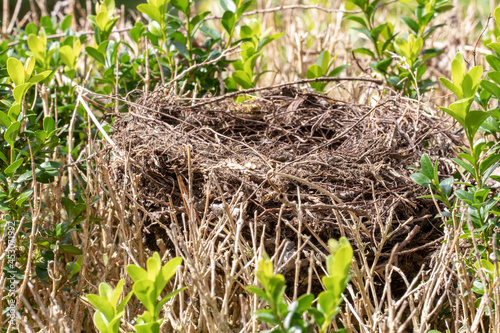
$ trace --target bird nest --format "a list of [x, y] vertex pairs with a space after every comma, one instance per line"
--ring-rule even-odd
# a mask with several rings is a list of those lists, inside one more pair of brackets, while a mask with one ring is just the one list
[[[443, 128], [441, 119], [424, 112], [419, 104], [392, 97], [371, 105], [351, 103], [308, 91], [289, 87], [282, 89], [271, 89], [242, 103], [233, 103], [232, 99], [216, 98], [187, 103], [161, 88], [139, 99], [127, 116], [116, 122], [113, 137], [115, 152], [127, 157], [110, 160], [110, 168], [118, 189], [130, 189], [134, 178], [135, 198], [148, 211], [143, 228], [144, 243], [152, 250], [156, 250], [158, 239], [173, 245], [164, 229], [172, 224], [172, 216], [191, 215], [187, 202], [192, 197], [195, 219], [217, 219], [227, 212], [242, 223], [241, 235], [249, 240], [254, 223], [264, 235], [266, 250], [271, 253], [286, 238], [293, 247], [298, 231], [309, 239], [304, 249], [313, 247], [326, 253], [325, 244], [328, 239], [344, 235], [359, 248], [362, 244], [368, 257], [373, 249], [379, 249], [379, 262], [387, 261], [394, 250], [399, 266], [407, 272], [415, 271], [415, 263], [423, 260], [438, 246], [441, 235], [435, 215], [437, 211], [432, 200], [417, 198], [428, 192], [410, 180], [410, 166], [417, 167], [421, 155], [426, 152], [431, 158], [451, 156], [457, 140]], [[445, 177], [455, 171], [444, 162], [440, 162], [440, 174]], [[230, 212], [225, 209], [229, 206], [237, 208]]]

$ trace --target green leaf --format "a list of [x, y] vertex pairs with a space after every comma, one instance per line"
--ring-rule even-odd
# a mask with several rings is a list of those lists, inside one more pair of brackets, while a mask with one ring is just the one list
[[256, 49], [260, 51], [263, 47], [271, 42], [280, 38], [285, 34], [283, 33], [277, 33], [272, 35], [271, 35], [260, 40], [258, 45]]
[[350, 66], [350, 64], [346, 64], [335, 68], [327, 75], [330, 77], [336, 77], [344, 70]]
[[120, 279], [120, 280], [113, 291], [112, 289], [112, 296], [110, 297], [108, 297], [108, 299], [113, 306], [114, 307], [116, 308], [119, 299], [123, 290], [124, 283], [124, 279]]
[[124, 297], [124, 298], [120, 303], [117, 308], [118, 313], [119, 312], [123, 311], [124, 308], [130, 299], [133, 295], [133, 292], [131, 292]]
[[313, 319], [316, 324], [320, 327], [324, 324], [325, 320], [325, 316], [324, 315], [322, 312], [315, 308], [310, 308], [308, 311], [309, 314], [313, 315]]
[[418, 184], [422, 186], [427, 188], [432, 183], [431, 179], [423, 174], [418, 172], [411, 175], [410, 176], [411, 179]]
[[273, 276], [268, 280], [268, 290], [265, 290], [271, 294], [271, 299], [274, 304], [279, 304], [283, 303], [283, 297], [286, 286], [284, 277], [280, 274], [277, 274]]
[[489, 65], [496, 71], [500, 71], [500, 59], [493, 55], [487, 55], [485, 58]]
[[48, 116], [44, 118], [43, 123], [43, 127], [47, 134], [51, 133], [55, 128], [55, 122], [53, 118], [49, 116]]
[[391, 58], [387, 59], [385, 59], [381, 61], [372, 63], [370, 63], [370, 67], [377, 72], [378, 72], [382, 74], [386, 74], [387, 72], [387, 70], [391, 63], [393, 59]]
[[1, 125], [6, 128], [7, 128], [11, 125], [12, 121], [11, 120], [5, 112], [0, 111], [0, 125]]
[[143, 13], [147, 15], [153, 20], [159, 23], [162, 23], [162, 16], [160, 10], [156, 7], [150, 4], [139, 4], [137, 7], [138, 10]]
[[236, 12], [236, 17], [238, 21], [242, 16], [243, 14], [248, 8], [255, 0], [247, 0], [242, 3], [240, 2]]
[[94, 314], [94, 322], [98, 330], [103, 333], [108, 333], [109, 331], [108, 327], [109, 323], [104, 314], [100, 311], [96, 311]]
[[[482, 259], [480, 260], [482, 268], [488, 275], [489, 273], [490, 280], [493, 281], [494, 279], [494, 277], [495, 267], [493, 263], [485, 259]], [[475, 267], [478, 269], [479, 268], [479, 264]], [[474, 263], [477, 264], [477, 263], [478, 262]]]
[[316, 62], [316, 63], [320, 68], [322, 70], [322, 74], [326, 74], [328, 70], [330, 62], [330, 53], [326, 50], [325, 50], [321, 52]]
[[273, 265], [268, 255], [264, 252], [261, 259], [258, 264], [257, 272], [256, 274], [259, 281], [265, 288], [269, 285], [269, 281], [273, 276]]
[[488, 78], [489, 78], [498, 85], [500, 85], [500, 72], [498, 71], [492, 71], [487, 74]]
[[111, 31], [113, 27], [114, 27], [117, 22], [119, 18], [120, 17], [117, 17], [113, 19], [108, 21], [107, 25], [106, 26], [106, 31]]
[[55, 235], [57, 236], [61, 236], [67, 230], [68, 226], [69, 225], [67, 221], [65, 221], [55, 226]]
[[463, 97], [463, 93], [461, 87], [462, 86], [457, 86], [452, 83], [452, 82], [445, 78], [440, 77], [439, 80], [447, 89], [454, 93], [457, 97], [457, 98], [461, 98]]
[[227, 34], [231, 34], [233, 29], [234, 28], [236, 19], [234, 13], [230, 11], [226, 11], [223, 15], [221, 21], [221, 23], [226, 31], [229, 33]]
[[156, 305], [155, 310], [155, 317], [159, 317], [161, 311], [163, 306], [165, 303], [176, 295], [183, 291], [187, 289], [187, 287], [184, 287], [173, 291], [169, 293]]
[[297, 299], [298, 306], [296, 312], [300, 315], [309, 309], [311, 305], [315, 298], [313, 294], [304, 294]]
[[270, 301], [269, 297], [267, 295], [264, 290], [258, 287], [252, 286], [249, 286], [245, 287], [246, 290], [253, 293], [257, 295], [261, 298], [265, 300], [269, 303]]
[[314, 64], [309, 67], [306, 74], [306, 78], [308, 79], [312, 79], [320, 77], [322, 77], [322, 70], [320, 66], [316, 64]]
[[[485, 291], [485, 290], [484, 286], [480, 280], [475, 280], [471, 289], [476, 293], [480, 295], [484, 295]], [[478, 306], [477, 302], [475, 305], [476, 309]], [[480, 300], [479, 298], [478, 300]]]
[[171, 2], [172, 6], [173, 6], [180, 11], [185, 14], [187, 14], [190, 4], [189, 0], [171, 0]]
[[490, 154], [490, 155], [483, 159], [479, 166], [480, 172], [480, 174], [482, 174], [489, 168], [494, 164], [500, 160], [500, 154]]
[[241, 86], [244, 88], [242, 89], [248, 89], [253, 87], [252, 80], [252, 78], [244, 71], [238, 70], [240, 71], [237, 71], [232, 74], [232, 78]]
[[279, 319], [275, 317], [275, 315], [269, 310], [271, 309], [263, 309], [253, 312], [253, 313], [259, 320], [260, 321], [273, 325], [278, 325], [279, 323]]
[[336, 311], [334, 310], [336, 309], [339, 298], [340, 295], [336, 295], [332, 292], [330, 291], [326, 291], [320, 293], [318, 298], [317, 305], [318, 310], [320, 311], [324, 314], [325, 318], [328, 322], [331, 320], [334, 315]]
[[46, 79], [52, 72], [49, 70], [38, 74], [29, 79], [28, 81], [30, 84], [30, 86]]
[[83, 257], [81, 255], [73, 264], [69, 263], [67, 263], [71, 265], [71, 269], [69, 275], [70, 278], [79, 272], [81, 268], [81, 262]]
[[29, 170], [25, 172], [17, 178], [16, 183], [22, 183], [26, 181], [31, 180], [33, 175], [32, 170]]
[[494, 15], [495, 21], [497, 25], [498, 28], [500, 28], [500, 7], [497, 7], [494, 11]]
[[64, 32], [66, 32], [71, 26], [71, 24], [73, 17], [72, 15], [66, 15], [62, 21], [61, 21], [60, 25], [60, 29]]
[[474, 169], [471, 165], [460, 159], [456, 158], [452, 158], [453, 161], [457, 164], [463, 168], [472, 175], [476, 174], [475, 173]]
[[200, 30], [205, 36], [214, 40], [215, 41], [221, 39], [221, 34], [220, 36], [219, 32], [214, 29], [205, 26], [201, 26], [200, 29]]
[[500, 87], [496, 84], [492, 82], [484, 80], [482, 80], [481, 83], [481, 87], [488, 91], [498, 99], [500, 99]]
[[16, 202], [16, 206], [18, 207], [22, 207], [21, 206], [25, 201], [26, 200], [30, 197], [33, 192], [33, 190], [31, 189], [29, 189], [25, 191], [17, 198]]
[[368, 29], [364, 28], [356, 28], [358, 27], [352, 29], [355, 30], [361, 33], [367, 37], [372, 43], [376, 43], [375, 42], [373, 38], [372, 35]]
[[203, 21], [210, 13], [210, 11], [206, 11], [197, 15], [190, 20], [189, 24], [191, 28], [191, 36], [195, 37], [194, 36], [194, 35], [199, 28], [200, 28], [203, 23]]
[[364, 54], [369, 56], [373, 59], [376, 59], [376, 57], [372, 51], [366, 48], [357, 48], [353, 50], [354, 55], [355, 54]]
[[33, 34], [28, 36], [28, 46], [38, 60], [45, 66], [46, 49], [46, 40], [45, 36], [39, 35], [41, 36], [37, 36]]
[[258, 53], [254, 54], [248, 58], [246, 60], [243, 67], [245, 72], [246, 73], [247, 73], [249, 78], [251, 79], [253, 75], [253, 70], [255, 63], [257, 59], [261, 54], [262, 53]]
[[250, 39], [255, 36], [255, 35], [251, 27], [249, 26], [242, 26], [240, 29], [240, 38], [243, 39]]
[[[495, 118], [500, 115], [500, 114], [497, 115], [493, 114], [490, 110], [489, 114], [490, 112], [492, 115], [492, 117], [488, 118], [482, 125], [480, 129], [488, 134], [497, 133], [500, 131], [500, 125], [497, 119]], [[500, 110], [499, 110], [494, 113], [500, 113]]]
[[106, 298], [98, 295], [93, 294], [89, 294], [85, 296], [89, 302], [103, 315], [104, 315], [104, 319], [108, 322], [112, 320], [113, 319], [115, 315], [115, 311], [113, 307]]
[[380, 25], [372, 29], [371, 29], [370, 33], [372, 41], [377, 41], [379, 37], [382, 32], [387, 26], [387, 25], [385, 22], [384, 24], [380, 24]]
[[353, 250], [349, 243], [346, 244], [346, 239], [341, 238], [340, 243], [340, 247], [337, 252], [333, 254], [334, 258], [333, 266], [328, 273], [335, 281], [335, 288], [333, 291], [337, 293], [342, 293], [344, 288], [347, 283], [349, 276], [349, 272], [353, 256]]
[[4, 163], [8, 164], [8, 161], [6, 157], [3, 152], [0, 151], [0, 161], [1, 159]]
[[427, 154], [423, 154], [421, 157], [420, 162], [423, 174], [429, 178], [432, 179], [434, 174], [433, 165], [428, 155]]
[[88, 46], [85, 49], [88, 54], [93, 58], [105, 66], [106, 62], [104, 55], [96, 49], [92, 47]]
[[478, 88], [480, 80], [481, 80], [482, 72], [482, 68], [481, 66], [477, 66], [473, 68], [466, 74], [462, 83], [462, 90], [465, 98], [474, 96]]
[[477, 131], [481, 125], [490, 115], [488, 112], [482, 111], [471, 111], [469, 112], [468, 112], [465, 118], [466, 128], [470, 137], [474, 137]]
[[105, 0], [103, 1], [106, 7], [106, 9], [108, 12], [109, 17], [111, 18], [115, 9], [115, 0]]
[[36, 24], [37, 23], [31, 22], [26, 25], [25, 30], [26, 35], [29, 36], [30, 34], [34, 34], [36, 35], [38, 31], [38, 28]]
[[83, 254], [82, 250], [78, 248], [73, 245], [64, 244], [59, 246], [59, 249], [61, 252], [73, 255], [79, 255]]
[[8, 128], [4, 134], [4, 138], [7, 143], [9, 143], [10, 146], [13, 147], [16, 139], [19, 133], [21, 123], [17, 121], [15, 122], [13, 122]]
[[24, 160], [24, 158], [20, 158], [9, 165], [4, 171], [5, 174], [9, 176], [13, 175], [19, 167], [23, 164]]
[[475, 203], [474, 202], [474, 195], [466, 191], [458, 189], [458, 190], [455, 191], [455, 195], [460, 199], [466, 203], [471, 204]]
[[133, 292], [150, 313], [155, 313], [156, 295], [155, 285], [153, 281], [147, 280], [141, 280], [135, 282], [133, 286]]
[[158, 254], [159, 253], [155, 252], [152, 257], [148, 258], [146, 264], [148, 275], [148, 279], [152, 281], [155, 281], [161, 268], [161, 259]]
[[368, 26], [364, 19], [360, 17], [356, 16], [349, 15], [351, 16], [346, 16], [345, 19], [348, 20], [356, 22], [360, 24], [365, 28], [368, 28]]
[[28, 89], [30, 84], [29, 83], [25, 83], [15, 87], [13, 90], [13, 94], [15, 101], [19, 104], [21, 104], [25, 94]]
[[25, 77], [25, 81], [26, 80], [31, 77], [32, 74], [35, 66], [36, 60], [34, 56], [32, 55], [26, 59], [24, 66]]
[[462, 84], [465, 74], [465, 62], [462, 55], [459, 53], [457, 53], [455, 59], [454, 58], [451, 65], [452, 73], [452, 79], [455, 86], [462, 86]]
[[19, 115], [21, 111], [21, 106], [18, 104], [16, 103], [12, 105], [8, 112], [8, 116], [10, 119], [10, 123], [18, 120]]
[[[159, 38], [160, 38], [164, 35], [163, 34], [160, 24], [155, 21], [151, 21], [148, 26], [148, 30], [155, 36]], [[171, 36], [173, 36], [172, 34]]]
[[75, 56], [72, 47], [69, 46], [69, 45], [65, 45], [61, 47], [59, 51], [62, 62], [67, 66], [71, 68], [74, 67], [75, 63]]
[[158, 333], [160, 329], [160, 327], [158, 323], [156, 322], [154, 322], [152, 323], [138, 324], [134, 326], [138, 333]]
[[107, 29], [108, 17], [108, 13], [106, 10], [102, 10], [98, 13], [97, 14], [95, 19], [98, 26], [101, 31], [106, 31]]
[[465, 123], [465, 119], [471, 105], [473, 101], [473, 97], [468, 97], [470, 98], [465, 98], [453, 103], [448, 107], [450, 108], [441, 108], [441, 109], [449, 114], [456, 120], [465, 128], [467, 128], [467, 124]]
[[115, 307], [115, 303], [114, 305], [111, 299], [113, 295], [113, 289], [108, 283], [102, 282], [99, 286], [99, 294], [101, 297], [105, 297], [110, 303], [113, 307], [114, 309]]
[[147, 271], [140, 267], [135, 265], [129, 265], [125, 268], [127, 272], [134, 282], [139, 282], [137, 281], [143, 280], [148, 278]]
[[161, 293], [170, 279], [175, 275], [177, 268], [181, 265], [183, 261], [181, 257], [177, 257], [172, 259], [163, 266], [160, 271], [157, 278], [156, 279], [156, 287], [157, 291]]
[[448, 197], [451, 193], [453, 186], [454, 178], [452, 177], [448, 177], [441, 181], [439, 185], [440, 185], [441, 190], [446, 197]]
[[419, 33], [419, 25], [412, 19], [408, 17], [402, 17], [401, 19], [417, 36]]
[[136, 22], [133, 28], [131, 29], [130, 29], [129, 33], [132, 39], [138, 44], [143, 33], [145, 28], [144, 27], [142, 23], [143, 22]]
[[25, 79], [25, 72], [24, 68], [22, 64], [18, 59], [14, 58], [10, 57], [12, 58], [8, 58], [6, 64], [8, 73], [11, 79], [16, 86], [23, 84]]

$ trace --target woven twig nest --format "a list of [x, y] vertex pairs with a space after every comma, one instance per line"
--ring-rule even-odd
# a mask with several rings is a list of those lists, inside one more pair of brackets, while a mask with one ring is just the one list
[[[432, 158], [451, 156], [455, 139], [443, 129], [439, 118], [428, 115], [415, 105], [397, 98], [390, 98], [375, 105], [364, 105], [335, 100], [322, 95], [292, 88], [267, 91], [244, 104], [235, 104], [231, 101], [197, 101], [197, 106], [187, 105], [160, 89], [140, 99], [127, 116], [117, 122], [113, 138], [117, 149], [127, 154], [131, 171], [136, 177], [139, 202], [159, 221], [166, 226], [170, 226], [170, 199], [178, 214], [187, 213], [181, 187], [188, 184], [188, 146], [190, 152], [193, 194], [199, 217], [205, 213], [206, 194], [210, 193], [208, 212], [216, 215], [222, 212], [222, 200], [229, 202], [237, 197], [244, 205], [244, 219], [253, 220], [256, 215], [259, 227], [266, 225], [266, 237], [274, 250], [275, 237], [295, 239], [297, 234], [290, 226], [297, 227], [298, 192], [304, 225], [303, 233], [311, 236], [311, 242], [318, 245], [342, 234], [366, 243], [368, 248], [378, 248], [382, 225], [391, 219], [390, 230], [384, 230], [391, 237], [384, 242], [384, 256], [388, 256], [398, 243], [399, 261], [408, 261], [410, 269], [414, 269], [414, 262], [427, 256], [441, 235], [436, 226], [441, 222], [433, 218], [436, 212], [433, 201], [417, 199], [427, 191], [410, 180], [409, 166], [417, 166], [421, 155], [427, 152]], [[145, 244], [155, 250], [157, 237], [170, 244], [165, 230], [149, 220], [144, 226]], [[111, 169], [118, 188], [123, 188], [124, 160], [116, 159], [111, 162]], [[453, 170], [442, 162], [441, 173], [445, 176], [451, 174]], [[359, 235], [353, 235], [351, 224], [362, 224]], [[278, 232], [277, 223], [280, 210], [282, 218], [291, 224], [281, 223]], [[224, 200], [215, 188], [217, 181], [224, 194]], [[215, 181], [208, 188], [210, 174]], [[251, 234], [243, 229], [243, 236]]]

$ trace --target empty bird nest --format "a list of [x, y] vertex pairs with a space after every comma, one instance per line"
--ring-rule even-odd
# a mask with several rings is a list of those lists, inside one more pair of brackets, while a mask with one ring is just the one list
[[[414, 263], [420, 263], [439, 245], [441, 221], [433, 218], [437, 211], [432, 200], [417, 199], [428, 192], [408, 178], [424, 152], [433, 158], [441, 157], [440, 172], [443, 177], [455, 172], [445, 161], [459, 141], [446, 131], [441, 118], [430, 115], [417, 104], [393, 96], [370, 105], [337, 100], [309, 91], [287, 87], [282, 89], [270, 89], [243, 103], [234, 103], [232, 98], [216, 98], [186, 102], [164, 89], [159, 89], [141, 98], [130, 109], [129, 114], [116, 122], [113, 137], [116, 155], [128, 157], [110, 159], [110, 169], [118, 188], [132, 191], [129, 173], [133, 174], [136, 199], [149, 213], [143, 226], [144, 243], [151, 249], [156, 250], [158, 238], [173, 246], [166, 232], [173, 222], [172, 217], [191, 216], [198, 224], [204, 218], [211, 225], [228, 214], [241, 223], [241, 237], [249, 239], [254, 225], [264, 234], [266, 249], [270, 254], [287, 238], [289, 247], [293, 248], [299, 231], [309, 239], [303, 247], [327, 253], [325, 245], [328, 239], [345, 235], [356, 248], [362, 243], [367, 256], [374, 249], [380, 249], [379, 263], [389, 260], [391, 251], [396, 247], [396, 263], [406, 272], [416, 271]], [[195, 202], [188, 209], [190, 197]]]

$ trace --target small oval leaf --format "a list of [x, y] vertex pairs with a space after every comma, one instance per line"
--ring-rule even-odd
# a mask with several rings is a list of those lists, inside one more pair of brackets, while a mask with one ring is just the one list
[[20, 61], [18, 59], [14, 58], [8, 58], [7, 61], [7, 70], [9, 75], [13, 82], [16, 86], [23, 84], [25, 79], [25, 72], [24, 67]]
[[9, 145], [13, 146], [17, 137], [19, 133], [20, 127], [20, 122], [16, 121], [9, 126], [4, 135], [4, 138], [7, 143], [9, 143]]

